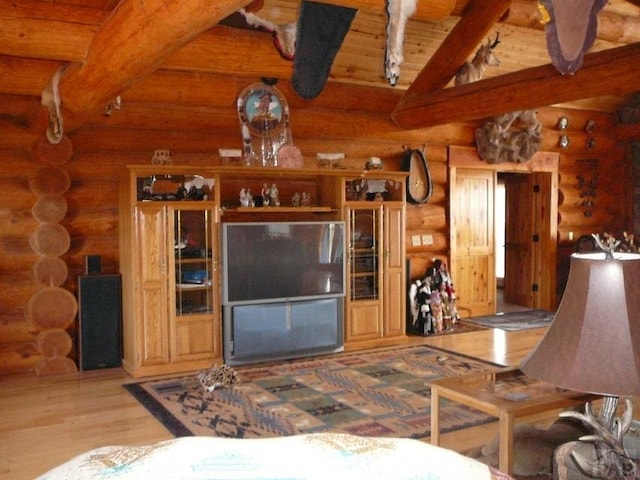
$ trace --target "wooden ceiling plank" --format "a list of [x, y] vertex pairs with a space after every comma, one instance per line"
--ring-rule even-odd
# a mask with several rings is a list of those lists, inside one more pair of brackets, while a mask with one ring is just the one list
[[400, 127], [410, 129], [429, 127], [442, 124], [475, 120], [513, 111], [536, 108], [568, 101], [614, 94], [619, 95], [640, 90], [640, 76], [637, 69], [640, 64], [640, 42], [586, 55], [582, 68], [574, 75], [561, 75], [553, 65], [549, 64], [503, 75], [460, 86], [440, 90], [417, 97], [403, 97], [403, 101], [392, 114], [393, 121]]
[[66, 130], [72, 129], [82, 124], [84, 120], [102, 110], [105, 105], [128, 88], [153, 72], [167, 58], [202, 32], [211, 27], [227, 16], [250, 3], [248, 0], [191, 0], [187, 2], [180, 0], [148, 0], [141, 2], [134, 0], [124, 0], [118, 5], [95, 35], [89, 47], [86, 59], [81, 65], [74, 64], [65, 73], [60, 81], [59, 89]]
[[39, 0], [0, 0], [0, 16], [2, 17], [58, 21], [62, 21], [79, 24], [94, 25], [99, 25], [107, 18], [108, 12], [94, 8], [78, 5], [72, 5]]
[[447, 37], [409, 87], [405, 95], [409, 97], [442, 88], [448, 84], [460, 67], [478, 47], [478, 45], [484, 42], [487, 34], [498, 20], [510, 6], [512, 0], [495, 0], [489, 3], [483, 0], [471, 0], [466, 6], [460, 19]]
[[[417, 0], [416, 13], [411, 17], [416, 20], [434, 20], [441, 19], [453, 13], [457, 3], [466, 3], [466, 0], [462, 2], [454, 0]], [[318, 3], [332, 4], [355, 9], [364, 9], [383, 13], [385, 9], [385, 2], [380, 0], [314, 0]]]

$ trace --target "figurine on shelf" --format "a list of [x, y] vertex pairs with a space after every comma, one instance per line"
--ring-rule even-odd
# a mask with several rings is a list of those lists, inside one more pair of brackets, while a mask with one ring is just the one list
[[261, 191], [262, 199], [262, 206], [267, 207], [265, 206], [269, 206], [270, 202], [270, 191], [266, 183], [264, 183]]
[[301, 198], [300, 205], [303, 207], [309, 207], [310, 205], [310, 196], [307, 192], [303, 192]]
[[300, 194], [299, 192], [295, 192], [292, 198], [291, 202], [293, 207], [297, 207], [300, 206], [301, 198]]
[[250, 189], [248, 188], [243, 188], [240, 192], [239, 198], [240, 202], [241, 207], [248, 207], [253, 206], [253, 200]]
[[273, 183], [268, 191], [269, 200], [269, 204], [275, 207], [280, 206], [279, 195], [279, 191], [275, 183]]

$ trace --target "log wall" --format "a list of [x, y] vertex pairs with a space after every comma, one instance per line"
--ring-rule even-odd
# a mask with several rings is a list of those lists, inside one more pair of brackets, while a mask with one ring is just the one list
[[[108, 118], [100, 118], [67, 135], [73, 146], [73, 156], [64, 166], [72, 183], [65, 197], [69, 208], [60, 223], [70, 234], [70, 247], [62, 257], [68, 268], [68, 275], [62, 286], [75, 294], [75, 277], [82, 273], [85, 255], [101, 255], [104, 273], [118, 272], [118, 174], [127, 164], [150, 164], [154, 149], [170, 149], [176, 165], [210, 165], [219, 163], [217, 148], [240, 148], [240, 133], [233, 98], [246, 84], [231, 81], [220, 90], [226, 92], [216, 105], [195, 108], [186, 104], [149, 106], [153, 96], [152, 88], [144, 90], [146, 105], [135, 103], [142, 93]], [[294, 143], [303, 151], [308, 166], [315, 166], [315, 152], [345, 151], [347, 166], [361, 169], [369, 156], [381, 157], [387, 169], [399, 170], [404, 146], [420, 148], [424, 143], [434, 186], [433, 194], [428, 205], [407, 205], [407, 256], [411, 261], [411, 278], [421, 276], [435, 257], [447, 259], [449, 244], [447, 146], [454, 145], [472, 147], [476, 124], [452, 124], [421, 130], [402, 131], [390, 121], [388, 114], [398, 96], [376, 97], [375, 92], [364, 89], [359, 97], [354, 97], [345, 90], [329, 88], [314, 102], [298, 100], [288, 87], [278, 85], [290, 103]], [[568, 272], [568, 255], [574, 248], [568, 232], [576, 239], [583, 234], [608, 231], [618, 234], [633, 225], [631, 157], [626, 144], [617, 142], [613, 117], [603, 113], [548, 108], [539, 110], [539, 117], [545, 127], [542, 151], [561, 151], [559, 191], [559, 233], [558, 284]], [[40, 288], [33, 277], [32, 268], [40, 256], [30, 246], [29, 239], [39, 223], [31, 213], [37, 198], [29, 187], [29, 178], [41, 166], [32, 156], [32, 146], [39, 140], [10, 122], [0, 140], [0, 215], [3, 227], [0, 233], [0, 373], [32, 371], [43, 358], [37, 342], [40, 329], [27, 321], [25, 311], [28, 301]], [[596, 193], [591, 216], [585, 216], [578, 177], [582, 174], [595, 181]], [[559, 150], [557, 121], [562, 114], [569, 118], [570, 147], [565, 150]], [[0, 101], [15, 106], [16, 111], [37, 106], [38, 100], [4, 96]], [[594, 147], [587, 150], [585, 126], [588, 120], [595, 120]], [[415, 247], [411, 245], [412, 234], [433, 236], [433, 245]], [[75, 323], [68, 330], [74, 341], [69, 357], [76, 360]]]

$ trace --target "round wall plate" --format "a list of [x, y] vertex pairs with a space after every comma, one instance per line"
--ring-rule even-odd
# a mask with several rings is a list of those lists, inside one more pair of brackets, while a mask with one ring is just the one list
[[242, 124], [246, 125], [252, 135], [263, 137], [272, 137], [279, 134], [284, 125], [284, 116], [286, 101], [281, 93], [275, 88], [263, 83], [257, 83], [251, 85], [244, 89], [238, 97], [237, 102], [238, 115]]

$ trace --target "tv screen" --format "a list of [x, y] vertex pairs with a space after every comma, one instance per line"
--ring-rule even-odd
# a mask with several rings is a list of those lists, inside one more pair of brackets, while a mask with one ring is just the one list
[[226, 223], [222, 225], [223, 304], [243, 303], [340, 296], [345, 295], [345, 265], [344, 256], [345, 234], [344, 222], [334, 221], [314, 222], [262, 222]]

